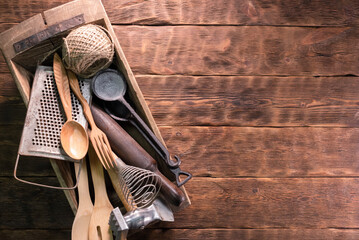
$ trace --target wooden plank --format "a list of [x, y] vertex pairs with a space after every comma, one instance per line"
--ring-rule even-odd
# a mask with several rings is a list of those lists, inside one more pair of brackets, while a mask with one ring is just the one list
[[154, 117], [159, 125], [201, 125], [252, 126], [328, 126], [335, 127], [358, 126], [359, 82], [357, 77], [321, 77], [317, 78], [309, 77], [238, 77], [213, 76], [203, 77], [179, 76], [161, 76], [139, 75], [136, 78]]
[[[315, 126], [338, 127], [358, 127], [359, 82], [357, 77], [270, 77], [210, 76], [202, 77], [180, 76], [161, 76], [139, 75], [136, 78], [153, 115], [158, 125], [204, 125], [219, 126], [223, 125], [230, 126]], [[3, 73], [0, 77], [0, 124], [22, 124], [27, 113], [19, 95], [14, 82], [9, 74]]]
[[178, 74], [193, 75], [307, 75], [311, 76], [326, 75], [336, 75], [359, 74], [358, 58], [359, 47], [356, 43], [359, 35], [357, 28], [311, 28], [265, 27], [213, 26], [202, 27], [198, 26], [170, 26], [152, 27], [130, 26], [115, 26], [116, 33], [130, 65], [135, 74], [145, 74], [168, 75]]
[[19, 23], [31, 17], [36, 14], [40, 13], [51, 8], [58, 6], [70, 1], [68, 0], [56, 0], [52, 1], [40, 0], [13, 0], [15, 1], [9, 0], [3, 0], [0, 4], [0, 14], [2, 22], [15, 23]]
[[[69, 205], [62, 191], [32, 186], [17, 181], [13, 178], [5, 177], [0, 177], [0, 187], [1, 191], [0, 200], [1, 211], [0, 218], [0, 229], [13, 229], [11, 228], [22, 229], [36, 228], [45, 229], [67, 229], [71, 228], [73, 218], [73, 214]], [[58, 181], [56, 177], [46, 178], [40, 178], [32, 177], [25, 179], [32, 181], [56, 185]]]
[[10, 72], [8, 66], [6, 64], [3, 54], [0, 54], [0, 73], [8, 73]]
[[[142, 239], [143, 240], [151, 240], [159, 238], [169, 240], [192, 239], [202, 239], [213, 240], [232, 239], [251, 240], [255, 239], [268, 240], [276, 239], [281, 240], [296, 239], [301, 240], [305, 239], [320, 240], [332, 240], [341, 239], [354, 240], [359, 237], [359, 231], [357, 230], [316, 229], [169, 229], [146, 229], [134, 235], [128, 237], [128, 240]], [[71, 235], [71, 230], [42, 230], [33, 229], [29, 230], [0, 230], [0, 234], [3, 238], [8, 240], [29, 239], [48, 239], [57, 240], [70, 239]]]
[[35, 230], [31, 229], [21, 230], [16, 229], [14, 230], [0, 230], [0, 234], [2, 237], [2, 239], [10, 240], [27, 239], [36, 239], [40, 240], [41, 239], [62, 240], [67, 239], [71, 239], [71, 230], [64, 230], [60, 229], [52, 230], [47, 229]]
[[15, 99], [21, 100], [21, 102], [22, 102], [21, 98], [19, 94], [19, 90], [18, 90], [14, 81], [13, 78], [9, 72], [5, 73], [0, 73], [0, 103], [3, 103], [5, 99], [3, 98], [5, 97], [9, 97], [9, 100], [13, 101]]
[[[49, 176], [56, 176], [51, 166], [49, 159], [43, 159], [32, 157], [26, 157], [21, 157], [18, 169], [18, 173], [17, 175], [21, 177], [26, 176], [42, 176], [40, 177]], [[0, 176], [8, 176], [12, 177], [16, 158], [18, 150], [18, 145], [14, 146], [6, 144], [2, 144], [0, 147]]]
[[[18, 22], [14, 23], [6, 22], [5, 18], [3, 22], [0, 22], [0, 33], [5, 31], [13, 27], [18, 24]], [[0, 20], [3, 20], [3, 18], [1, 15]], [[1, 8], [0, 11], [5, 10]], [[24, 18], [23, 20], [25, 20]]]
[[[194, 178], [186, 184], [192, 202], [192, 206], [176, 214], [174, 223], [164, 223], [156, 224], [151, 228], [188, 228], [192, 229], [203, 228], [226, 228], [230, 229], [237, 228], [359, 228], [359, 219], [357, 213], [357, 207], [359, 199], [359, 178], [317, 178], [265, 179], [233, 178], [229, 179], [215, 178]], [[0, 218], [0, 229], [7, 229], [11, 228], [24, 229], [34, 228], [47, 229], [69, 229], [73, 220], [73, 215], [61, 191], [57, 191], [33, 187], [17, 182], [11, 178], [0, 178], [0, 183], [2, 191], [0, 198], [1, 213]], [[18, 201], [18, 199], [26, 199], [26, 201]], [[58, 181], [55, 177], [51, 181]], [[39, 180], [34, 177], [30, 180]]]
[[23, 125], [26, 115], [26, 108], [23, 102], [18, 98], [13, 99], [4, 97], [0, 97], [0, 103], [1, 101], [0, 108], [0, 124], [8, 124]]
[[275, 239], [280, 240], [332, 240], [341, 239], [354, 240], [359, 238], [359, 230], [317, 229], [146, 229], [128, 238], [128, 240], [133, 240], [137, 239], [146, 240], [151, 240], [159, 238], [169, 240], [197, 239], [216, 240], [230, 239], [251, 240], [257, 239], [264, 240], [271, 240]]
[[[324, 0], [304, 1], [279, 1], [247, 0], [243, 1], [231, 0], [221, 1], [209, 0], [205, 1], [197, 0], [166, 0], [156, 1], [152, 0], [120, 1], [102, 0], [111, 21], [114, 24], [184, 24], [207, 25], [279, 25], [326, 26], [351, 25], [359, 23], [357, 17], [359, 10], [358, 2], [354, 0], [346, 1], [329, 1]], [[28, 0], [25, 2], [18, 0], [3, 0], [0, 4], [0, 14], [2, 22], [6, 22], [17, 23], [38, 13], [62, 4], [68, 2], [68, 0], [57, 0], [53, 1], [39, 0]], [[21, 6], [26, 5], [26, 8]]]
[[143, 0], [118, 2], [109, 0], [102, 0], [112, 23], [132, 24], [154, 24], [158, 25], [175, 24], [216, 25], [278, 25], [327, 26], [350, 25], [357, 24], [359, 20], [355, 17], [359, 14], [359, 6], [358, 2], [354, 0], [344, 1], [329, 1], [324, 0], [304, 1], [275, 1], [253, 0], [229, 0], [223, 1], [209, 0], [205, 1], [199, 0], [173, 0], [149, 1]]
[[336, 176], [359, 176], [358, 150], [359, 129], [335, 128], [249, 128], [217, 127], [160, 127], [161, 131], [171, 154], [178, 154], [182, 160], [182, 168], [189, 171], [196, 176], [225, 177], [242, 177], [246, 176], [265, 177]]
[[[175, 74], [196, 75], [294, 75], [325, 76], [355, 74], [359, 74], [358, 57], [359, 47], [356, 43], [359, 37], [358, 28], [311, 28], [289, 27], [252, 27], [230, 26], [176, 26], [154, 27], [124, 26], [114, 26], [117, 36], [130, 65], [135, 74], [150, 74], [171, 75]], [[6, 65], [1, 61], [0, 72], [8, 72]]]
[[[357, 160], [359, 156], [358, 148], [359, 138], [359, 129], [355, 128], [284, 128], [204, 127], [159, 127], [168, 146], [170, 153], [179, 155], [182, 160], [182, 168], [191, 172], [194, 176], [227, 177], [242, 177], [246, 176], [265, 177], [297, 177], [320, 176], [359, 176], [359, 164]], [[21, 127], [14, 125], [0, 125], [0, 160], [0, 176], [12, 176], [13, 166], [17, 152], [19, 140], [22, 131]], [[54, 176], [46, 161], [24, 158], [20, 173], [27, 176], [32, 172], [39, 176]], [[220, 159], [221, 164], [214, 164]]]
[[298, 178], [286, 179], [248, 179], [194, 178], [186, 184], [192, 202], [192, 206], [176, 214], [174, 223], [161, 223], [153, 227], [158, 228], [189, 228], [193, 229], [202, 228], [315, 228], [358, 228], [359, 224], [357, 209], [359, 198], [359, 178], [310, 178], [302, 179]]

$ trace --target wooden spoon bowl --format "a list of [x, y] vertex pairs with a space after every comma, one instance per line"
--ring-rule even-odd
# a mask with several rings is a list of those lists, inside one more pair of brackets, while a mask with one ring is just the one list
[[65, 152], [72, 158], [76, 160], [80, 160], [81, 159], [86, 155], [88, 148], [89, 143], [87, 134], [85, 130], [82, 125], [77, 122], [73, 120], [70, 120], [65, 123], [62, 128], [60, 138], [62, 146]]

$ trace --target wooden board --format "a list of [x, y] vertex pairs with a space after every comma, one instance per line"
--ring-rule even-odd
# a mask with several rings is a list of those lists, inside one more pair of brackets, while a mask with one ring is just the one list
[[[356, 210], [359, 199], [359, 180], [352, 178], [279, 178], [275, 179], [261, 178], [231, 178], [227, 179], [219, 178], [193, 178], [187, 185], [193, 205], [176, 214], [174, 223], [162, 223], [154, 225], [150, 228], [192, 229], [223, 228], [234, 229], [245, 228], [359, 228], [359, 221]], [[3, 211], [0, 217], [0, 229], [19, 228], [56, 229], [70, 229], [73, 217], [70, 209], [62, 193], [58, 191], [53, 194], [49, 194], [50, 190], [39, 189], [35, 187], [30, 191], [27, 185], [17, 183], [14, 179], [2, 177], [0, 184], [3, 193], [0, 197], [1, 206], [8, 206], [7, 211]], [[12, 201], [21, 197], [23, 200], [26, 196], [27, 201]], [[56, 177], [51, 179], [56, 182]]]
[[[173, 229], [169, 230], [155, 229], [157, 230], [149, 229], [150, 230], [145, 229], [145, 230], [132, 236], [128, 237], [128, 240], [140, 239], [147, 240], [152, 240], [160, 236], [167, 240], [196, 239], [204, 239], [213, 240], [232, 239], [251, 240], [255, 239], [268, 240], [276, 239], [281, 240], [293, 239], [298, 237], [298, 239], [325, 240], [350, 239], [354, 240], [359, 237], [358, 231], [354, 230], [320, 229], [310, 229], [306, 230], [290, 229], [212, 229]], [[4, 237], [4, 239], [11, 240], [16, 240], [24, 238], [35, 239], [48, 239], [57, 240], [70, 239], [71, 235], [70, 230], [23, 230], [19, 231], [7, 230], [0, 230], [0, 235]]]
[[135, 74], [150, 74], [171, 75], [175, 74], [196, 75], [302, 75], [317, 76], [359, 74], [358, 57], [359, 48], [356, 43], [359, 35], [357, 28], [344, 27], [339, 28], [255, 27], [247, 26], [243, 27], [233, 26], [169, 26], [144, 27], [140, 26], [119, 26], [114, 29], [122, 47]]
[[189, 194], [192, 201], [192, 206], [177, 214], [175, 223], [163, 223], [153, 227], [170, 228], [202, 228], [226, 228], [230, 229], [239, 228], [324, 228], [359, 228], [357, 209], [359, 198], [359, 180], [355, 178], [282, 178], [275, 179], [265, 178], [245, 178], [241, 179], [235, 178], [228, 179], [216, 178], [196, 178], [187, 183], [187, 188], [191, 190]]
[[3, 239], [12, 240], [25, 239], [23, 238], [30, 239], [44, 239], [59, 240], [70, 239], [71, 237], [71, 231], [69, 230], [58, 230], [60, 229], [52, 230], [47, 229], [45, 230], [33, 230], [26, 229], [24, 230], [16, 230], [18, 231], [10, 230], [0, 230], [0, 235], [1, 235]]
[[[170, 153], [179, 155], [183, 162], [182, 168], [191, 172], [194, 176], [205, 177], [258, 177], [321, 177], [325, 176], [332, 177], [352, 177], [359, 176], [359, 169], [357, 145], [359, 141], [359, 129], [355, 128], [256, 128], [231, 127], [161, 127], [160, 130], [169, 149]], [[15, 128], [0, 125], [0, 139], [8, 139], [1, 142], [0, 151], [0, 176], [12, 176], [13, 164], [16, 157], [18, 140], [21, 134], [21, 128]], [[28, 174], [32, 172], [33, 176], [54, 176], [47, 161], [26, 158], [25, 162], [21, 165], [20, 174]], [[18, 136], [12, 140], [9, 135]], [[26, 164], [28, 160], [32, 164]], [[10, 131], [5, 131], [6, 127]], [[218, 160], [220, 164], [215, 164]]]
[[334, 177], [347, 176], [359, 176], [358, 150], [359, 134], [359, 129], [335, 128], [265, 128], [201, 127], [161, 127], [160, 129], [169, 147], [170, 153], [179, 155], [183, 161], [183, 168], [190, 170], [195, 176], [210, 177], [246, 177], [250, 176], [259, 177], [287, 177], [330, 176]]
[[163, 239], [170, 240], [195, 239], [218, 240], [229, 239], [252, 240], [256, 239], [261, 240], [271, 240], [275, 239], [280, 240], [296, 239], [317, 240], [326, 240], [349, 239], [353, 240], [358, 238], [359, 234], [357, 230], [345, 229], [145, 229], [144, 231], [137, 234], [132, 237], [129, 237], [128, 240], [140, 239], [145, 240], [152, 240], [159, 236]]
[[[215, 26], [175, 26], [153, 27], [131, 26], [114, 26], [115, 32], [128, 61], [135, 74], [152, 74], [171, 75], [175, 74], [196, 75], [285, 75], [328, 76], [359, 74], [358, 59], [359, 47], [355, 44], [358, 40], [358, 29], [349, 27], [333, 28], [269, 27]], [[6, 71], [6, 67], [3, 62], [0, 66], [0, 72]]]
[[[119, 24], [172, 25], [180, 24], [187, 25], [253, 25], [316, 26], [337, 26], [358, 24], [357, 16], [359, 12], [359, 6], [357, 1], [335, 1], [317, 0], [305, 2], [306, 1], [282, 1], [246, 0], [242, 1], [232, 0], [221, 1], [211, 0], [204, 1], [200, 0], [172, 0], [150, 1], [145, 0], [127, 1], [118, 1], [104, 0], [103, 3], [112, 24]], [[8, 22], [13, 23], [17, 23], [32, 16], [37, 13], [70, 1], [68, 0], [57, 0], [53, 1], [39, 0], [28, 0], [25, 2], [18, 0], [3, 0], [0, 4], [0, 15]], [[20, 7], [25, 3], [27, 8]], [[0, 32], [3, 31], [0, 27]]]
[[[132, 26], [118, 26], [114, 29], [129, 62], [136, 74], [167, 74], [208, 75], [308, 75], [312, 76], [323, 75], [337, 75], [358, 74], [357, 59], [356, 54], [359, 48], [355, 43], [358, 39], [358, 29], [348, 27], [338, 28], [262, 27], [252, 27], [230, 26], [223, 27], [211, 26], [187, 26], [144, 27]], [[1, 63], [0, 72], [6, 71], [5, 63]]]
[[233, 126], [323, 126], [337, 127], [358, 126], [359, 81], [357, 77], [275, 77], [259, 76], [255, 77], [214, 76], [199, 77], [185, 76], [166, 76], [138, 75], [137, 79], [152, 112], [159, 125], [195, 125], [216, 126], [220, 125]]
[[[47, 159], [41, 159], [29, 157], [21, 157], [21, 162], [18, 169], [18, 176], [23, 177], [29, 176], [50, 177], [56, 176], [51, 166], [51, 162]], [[0, 177], [5, 176], [9, 177], [13, 177], [14, 163], [15, 162], [18, 150], [18, 146], [16, 146], [5, 144], [0, 145]]]
[[[249, 77], [231, 76], [207, 76], [203, 77], [181, 76], [167, 76], [137, 75], [136, 78], [152, 113], [158, 125], [223, 126], [290, 126], [359, 127], [358, 113], [359, 95], [359, 84], [358, 77], [272, 77], [264, 76]], [[10, 74], [0, 74], [0, 104], [0, 124], [22, 124], [24, 120], [26, 111], [15, 85], [11, 80]]]
[[[175, 218], [175, 223], [155, 225], [130, 239], [256, 239], [260, 240], [283, 239], [314, 240], [358, 239], [358, 135], [358, 43], [358, 1], [328, 1], [324, 0], [302, 1], [227, 0], [223, 1], [179, 0], [149, 0], [123, 1], [103, 0], [104, 6], [114, 26], [117, 36], [147, 102], [157, 122], [171, 153], [181, 155], [183, 169], [191, 171], [195, 176], [186, 187], [194, 204]], [[69, 239], [73, 215], [62, 194], [55, 191], [46, 192], [22, 186], [11, 178], [13, 162], [26, 110], [2, 56], [0, 56], [0, 190], [0, 236], [5, 239]], [[42, 0], [5, 0], [0, 3], [0, 32], [38, 13], [69, 1], [65, 0], [48, 1]], [[50, 181], [55, 180], [47, 164], [38, 164], [36, 177], [24, 173], [24, 177]], [[55, 211], [62, 219], [52, 219], [50, 207], [58, 201]], [[38, 203], [32, 212], [33, 202]]]
[[[0, 200], [0, 206], [2, 206], [2, 210], [0, 216], [0, 229], [29, 229], [33, 228], [42, 229], [67, 229], [71, 228], [73, 219], [73, 213], [62, 191], [58, 191], [29, 185], [19, 182], [13, 178], [5, 177], [0, 177], [0, 187], [1, 191]], [[27, 177], [26, 180], [42, 182], [55, 185], [59, 183], [56, 177]]]

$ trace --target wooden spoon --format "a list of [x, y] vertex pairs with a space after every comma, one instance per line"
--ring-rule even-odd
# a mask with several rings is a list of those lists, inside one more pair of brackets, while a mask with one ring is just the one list
[[89, 240], [112, 240], [112, 232], [108, 223], [109, 221], [110, 214], [113, 209], [113, 207], [110, 202], [107, 195], [105, 183], [104, 179], [103, 168], [99, 160], [95, 151], [91, 145], [89, 149], [89, 154], [91, 170], [94, 188], [95, 194], [95, 202], [93, 211], [90, 222], [89, 229]]
[[69, 83], [66, 71], [62, 63], [61, 59], [57, 53], [55, 53], [54, 58], [53, 67], [55, 79], [57, 87], [60, 97], [67, 119], [61, 130], [60, 139], [63, 148], [66, 153], [72, 158], [76, 160], [80, 160], [86, 155], [88, 148], [89, 142], [87, 134], [83, 126], [77, 122], [72, 119], [72, 111], [70, 91], [69, 87]]
[[[72, 240], [88, 240], [89, 230], [89, 225], [91, 217], [93, 210], [93, 206], [89, 192], [88, 179], [87, 171], [86, 160], [84, 159], [82, 164], [81, 171], [79, 178], [78, 186], [79, 204], [75, 218], [72, 227]], [[79, 164], [74, 164], [76, 174], [79, 170]]]

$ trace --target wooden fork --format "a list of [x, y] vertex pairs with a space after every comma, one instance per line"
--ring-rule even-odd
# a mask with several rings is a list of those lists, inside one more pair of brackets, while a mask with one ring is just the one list
[[72, 90], [80, 102], [83, 108], [84, 114], [89, 123], [91, 127], [91, 131], [88, 132], [90, 140], [98, 157], [105, 169], [114, 168], [114, 160], [112, 155], [112, 151], [108, 140], [106, 135], [97, 127], [94, 121], [89, 105], [86, 100], [82, 95], [80, 89], [77, 77], [72, 71], [68, 70], [67, 73], [69, 80], [70, 85]]
[[104, 177], [103, 168], [99, 161], [98, 162], [98, 157], [93, 148], [90, 144], [88, 155], [89, 153], [90, 164], [93, 183], [94, 186], [95, 198], [94, 206], [90, 221], [89, 228], [89, 240], [113, 240], [112, 233], [109, 223], [108, 225], [111, 212], [113, 208], [108, 198]]
[[[72, 227], [72, 240], [88, 240], [89, 225], [91, 217], [93, 210], [93, 206], [90, 195], [89, 191], [88, 180], [87, 168], [86, 163], [86, 159], [83, 159], [83, 161], [79, 178], [78, 189], [79, 203], [77, 211]], [[74, 164], [76, 174], [79, 170], [79, 164]]]

